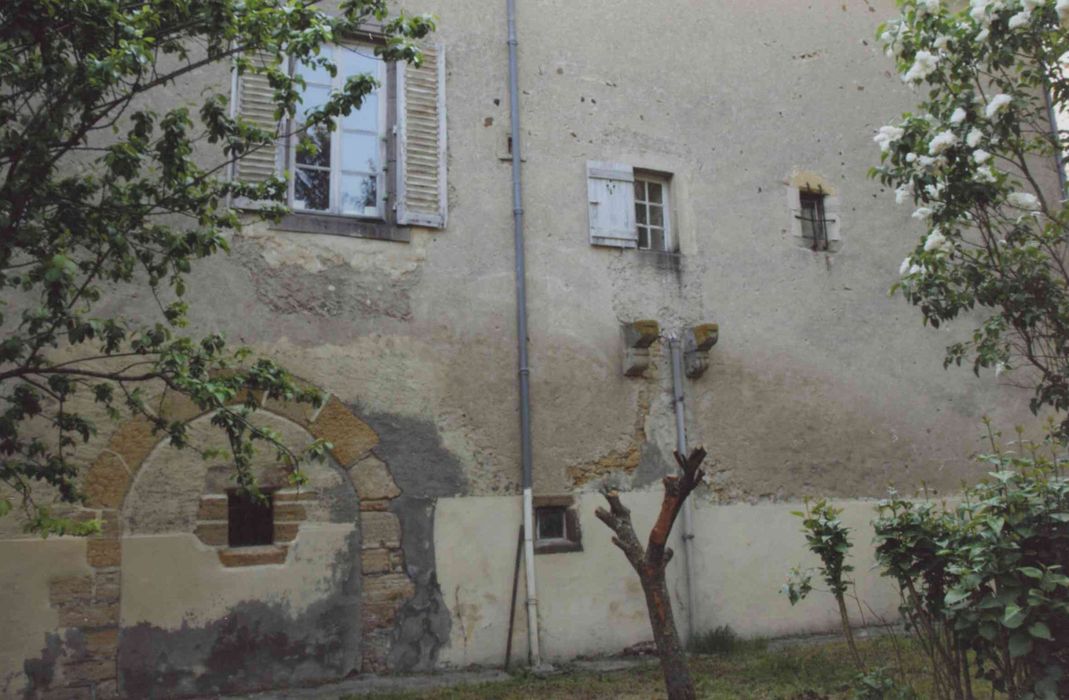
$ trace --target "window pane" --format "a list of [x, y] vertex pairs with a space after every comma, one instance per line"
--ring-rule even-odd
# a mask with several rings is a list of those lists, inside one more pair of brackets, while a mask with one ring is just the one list
[[301, 104], [298, 110], [298, 120], [303, 122], [306, 114], [312, 110], [325, 104], [329, 97], [330, 91], [325, 87], [313, 86], [307, 88], [301, 92], [300, 100]]
[[329, 209], [330, 199], [329, 195], [330, 181], [329, 171], [313, 170], [296, 168], [294, 178], [294, 205], [295, 209], [316, 210], [323, 211]]
[[344, 129], [358, 129], [378, 133], [378, 118], [379, 114], [378, 97], [377, 93], [372, 93], [364, 97], [364, 101], [360, 109], [351, 111], [349, 115], [342, 117], [341, 124]]
[[649, 224], [652, 226], [663, 227], [663, 207], [651, 205], [649, 207]]
[[341, 205], [343, 213], [363, 215], [378, 215], [377, 175], [343, 175], [341, 182], [342, 191], [341, 195], [342, 201]]
[[565, 535], [565, 513], [563, 508], [540, 508], [537, 512], [538, 539], [564, 539]]
[[379, 139], [377, 135], [360, 133], [342, 132], [341, 137], [341, 159], [342, 171], [379, 172]]
[[665, 241], [665, 237], [663, 229], [650, 229], [649, 233], [650, 239], [650, 250], [666, 250]]
[[636, 220], [637, 224], [644, 225], [648, 223], [646, 219], [646, 205], [637, 201], [635, 204]]
[[634, 184], [635, 194], [635, 201], [645, 201], [646, 199], [645, 183], [639, 180], [635, 180]]
[[662, 185], [654, 182], [647, 183], [648, 199], [651, 203], [663, 203]]
[[[331, 134], [325, 127], [321, 126], [315, 129], [302, 132], [296, 150], [296, 162], [300, 165], [311, 165], [329, 167], [331, 151]], [[311, 153], [307, 150], [313, 147], [317, 148], [317, 152]]]
[[383, 61], [374, 55], [374, 49], [370, 47], [342, 47], [338, 60], [339, 69], [345, 78], [354, 75], [366, 73], [371, 75], [381, 82]]
[[649, 249], [649, 229], [645, 227], [641, 226], [638, 229], [638, 247], [642, 249]]

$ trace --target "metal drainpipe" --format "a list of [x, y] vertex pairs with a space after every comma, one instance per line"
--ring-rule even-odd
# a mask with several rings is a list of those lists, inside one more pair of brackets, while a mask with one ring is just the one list
[[510, 108], [512, 151], [512, 197], [514, 222], [515, 278], [517, 318], [518, 374], [520, 401], [521, 454], [522, 468], [524, 552], [527, 596], [526, 601], [529, 656], [529, 663], [536, 668], [541, 665], [533, 537], [534, 526], [532, 485], [533, 481], [530, 413], [529, 368], [528, 364], [525, 262], [521, 174], [521, 150], [517, 56], [517, 37], [515, 19], [515, 0], [507, 0], [507, 12]]
[[[696, 599], [694, 588], [693, 565], [693, 545], [694, 535], [692, 506], [689, 498], [684, 501], [682, 509], [682, 535], [684, 555], [684, 565], [687, 593], [687, 641], [693, 640], [695, 626]], [[677, 450], [682, 456], [687, 456], [682, 361], [682, 354], [680, 340], [673, 332], [668, 338], [672, 366], [673, 390], [676, 424]]]

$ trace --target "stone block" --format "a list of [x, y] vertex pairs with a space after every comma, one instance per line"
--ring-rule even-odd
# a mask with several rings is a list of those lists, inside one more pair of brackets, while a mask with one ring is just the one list
[[317, 492], [309, 490], [300, 491], [290, 490], [281, 490], [274, 493], [274, 500], [275, 504], [291, 502], [301, 502], [314, 501], [318, 499]]
[[391, 499], [400, 495], [401, 491], [396, 484], [386, 464], [374, 455], [369, 455], [355, 464], [349, 471], [358, 496], [362, 499], [375, 500]]
[[100, 513], [101, 529], [100, 537], [115, 538], [120, 537], [121, 525], [118, 510], [105, 510]]
[[93, 604], [64, 606], [59, 609], [59, 626], [64, 627], [97, 628], [112, 627], [118, 625], [119, 619], [119, 607], [116, 603], [111, 605]]
[[363, 589], [362, 596], [365, 606], [371, 605], [392, 604], [399, 606], [414, 595], [415, 591], [414, 583], [405, 575], [396, 573], [377, 575], [364, 575], [363, 580]]
[[367, 549], [362, 552], [362, 570], [364, 574], [375, 574], [388, 573], [391, 569], [391, 560], [390, 556], [391, 550], [385, 549]]
[[159, 405], [159, 416], [170, 422], [187, 422], [200, 415], [204, 412], [199, 406], [186, 395], [169, 389], [164, 393]]
[[389, 510], [390, 500], [362, 500], [360, 502], [360, 510], [366, 512], [385, 511]]
[[100, 508], [117, 509], [121, 506], [130, 482], [130, 474], [122, 458], [117, 454], [109, 450], [104, 450], [91, 465], [87, 474], [84, 488], [86, 496], [86, 504], [91, 507]]
[[274, 503], [274, 518], [276, 522], [300, 522], [306, 520], [306, 511], [304, 506], [298, 502], [288, 502], [284, 501]]
[[132, 473], [136, 473], [144, 459], [160, 440], [161, 436], [154, 434], [152, 423], [143, 417], [128, 420], [118, 428], [109, 441], [109, 449], [120, 456]]
[[391, 644], [390, 633], [385, 630], [379, 630], [370, 634], [365, 634], [362, 643], [362, 673], [383, 673], [389, 670], [387, 661]]
[[363, 549], [388, 548], [396, 548], [401, 546], [401, 529], [399, 520], [395, 514], [387, 512], [372, 511], [362, 513], [361, 518]]
[[197, 517], [198, 520], [204, 520], [225, 521], [228, 517], [228, 500], [226, 496], [214, 495], [209, 496], [202, 496], [199, 503]]
[[64, 677], [67, 682], [73, 684], [90, 683], [115, 679], [117, 675], [115, 659], [94, 659], [67, 664], [64, 668]]
[[85, 644], [86, 650], [90, 656], [103, 659], [115, 659], [117, 654], [119, 630], [117, 628], [94, 630], [85, 634]]
[[71, 606], [89, 603], [92, 599], [93, 587], [93, 579], [89, 576], [74, 576], [55, 579], [49, 582], [49, 595], [50, 603], [53, 607], [66, 606]]
[[89, 565], [95, 568], [108, 568], [121, 566], [121, 543], [119, 539], [108, 538], [110, 539], [92, 539], [87, 542], [87, 558]]
[[297, 537], [299, 527], [299, 523], [295, 522], [286, 522], [282, 523], [276, 522], [274, 525], [274, 541], [278, 543], [291, 542]]
[[194, 531], [195, 536], [203, 543], [209, 546], [223, 546], [227, 545], [229, 541], [228, 532], [228, 523], [198, 523]]
[[[301, 403], [294, 401], [283, 401], [269, 398], [264, 400], [263, 405], [264, 409], [286, 418], [306, 428], [310, 426], [323, 406], [317, 407], [310, 403]], [[314, 388], [311, 384], [300, 381], [294, 382], [303, 389]], [[323, 393], [324, 405], [329, 399], [329, 395]]]
[[84, 686], [51, 688], [37, 691], [36, 697], [40, 700], [94, 700], [94, 688], [90, 685], [82, 685]]
[[378, 444], [378, 436], [371, 427], [355, 416], [336, 398], [332, 397], [322, 409], [309, 429], [314, 436], [332, 442], [332, 455], [341, 466], [347, 467], [368, 453], [367, 452]]
[[220, 549], [218, 553], [219, 559], [223, 566], [230, 567], [239, 567], [285, 563], [288, 549], [286, 546], [270, 546]]
[[115, 700], [120, 697], [118, 687], [117, 680], [108, 680], [95, 684], [95, 694], [94, 700]]

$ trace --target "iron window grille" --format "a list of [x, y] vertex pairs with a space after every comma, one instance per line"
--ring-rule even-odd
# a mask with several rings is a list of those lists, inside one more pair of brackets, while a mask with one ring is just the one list
[[814, 190], [803, 190], [799, 192], [800, 206], [800, 214], [796, 217], [801, 223], [802, 237], [809, 242], [812, 251], [825, 251], [829, 250], [828, 222], [825, 212], [825, 199], [826, 195], [821, 188]]

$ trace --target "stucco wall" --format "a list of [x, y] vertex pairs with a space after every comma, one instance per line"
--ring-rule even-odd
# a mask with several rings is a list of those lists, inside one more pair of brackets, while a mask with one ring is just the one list
[[[699, 633], [725, 624], [745, 637], [768, 637], [838, 630], [838, 613], [831, 595], [818, 592], [794, 608], [780, 592], [790, 567], [816, 565], [806, 549], [798, 518], [789, 513], [801, 504], [717, 505], [698, 499], [695, 510], [694, 575], [696, 597], [695, 626]], [[605, 501], [599, 494], [585, 494], [577, 503], [583, 534], [583, 552], [536, 556], [537, 587], [543, 655], [550, 659], [570, 659], [578, 655], [612, 653], [652, 638], [639, 580], [621, 552], [611, 542], [611, 533], [593, 514]], [[440, 654], [443, 663], [455, 666], [474, 664], [499, 665], [504, 661], [517, 532], [495, 524], [516, 522], [520, 514], [520, 499], [503, 497], [439, 499], [435, 523], [439, 579], [454, 620], [449, 646]], [[885, 619], [894, 619], [899, 601], [892, 585], [873, 570], [870, 523], [875, 513], [873, 501], [842, 501], [844, 523], [854, 530], [855, 550], [851, 558], [858, 596]], [[677, 554], [669, 566], [668, 581], [680, 636], [687, 636], [686, 583], [683, 573], [683, 554], [677, 529], [671, 543]], [[622, 499], [631, 510], [636, 530], [644, 541], [659, 509], [662, 495], [655, 489], [623, 494]], [[513, 638], [514, 660], [527, 659], [524, 575], [521, 571]], [[867, 623], [875, 621], [866, 609]]]

